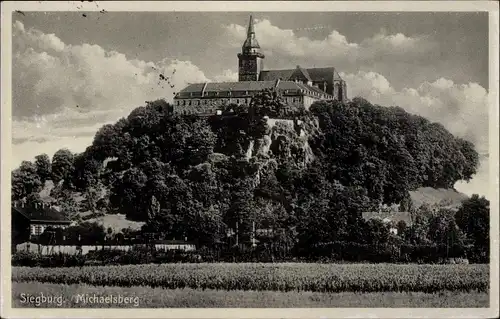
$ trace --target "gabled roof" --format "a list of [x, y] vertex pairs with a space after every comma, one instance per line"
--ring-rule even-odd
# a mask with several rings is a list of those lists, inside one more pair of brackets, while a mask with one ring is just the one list
[[301, 90], [314, 92], [323, 95], [328, 95], [328, 94], [315, 87], [291, 81], [279, 81], [278, 85], [276, 88], [277, 81], [244, 81], [240, 82], [215, 82], [190, 84], [176, 95], [177, 98], [190, 93], [201, 93], [203, 90], [205, 93], [212, 92], [243, 91], [253, 92], [274, 88], [280, 90], [301, 91]]
[[47, 207], [40, 207], [26, 206], [22, 207], [16, 206], [12, 206], [12, 213], [16, 212], [22, 215], [31, 221], [55, 222], [66, 223], [72, 223], [63, 213], [58, 211], [53, 208]]
[[282, 79], [283, 80], [287, 80], [291, 78], [298, 70], [303, 73], [305, 77], [310, 79], [312, 81], [325, 81], [329, 82], [333, 79], [334, 80], [342, 80], [342, 79], [334, 67], [316, 68], [305, 68], [299, 67], [295, 69], [273, 70], [269, 70], [261, 71], [260, 76], [261, 81]]
[[307, 70], [298, 66], [291, 76], [290, 79], [299, 79], [308, 81], [312, 81], [312, 80]]
[[279, 79], [284, 80], [286, 80], [290, 78], [293, 73], [294, 73], [295, 69], [287, 69], [285, 70], [271, 70], [261, 71], [259, 80], [262, 81], [274, 81]]
[[363, 211], [362, 216], [365, 221], [367, 221], [371, 219], [388, 220], [392, 221], [396, 223], [402, 220], [407, 224], [405, 225], [411, 225], [412, 223], [412, 217], [410, 212], [388, 212], [384, 211], [380, 212], [376, 211], [371, 211], [373, 212], [364, 212]]
[[333, 80], [342, 80], [342, 79], [334, 67], [326, 67], [324, 68], [309, 68], [307, 69], [313, 81], [323, 81], [321, 80], [327, 81], [331, 78], [333, 74]]

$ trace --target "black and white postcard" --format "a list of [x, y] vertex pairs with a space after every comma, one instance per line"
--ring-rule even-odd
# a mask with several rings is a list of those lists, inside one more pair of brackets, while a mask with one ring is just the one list
[[104, 1], [16, 2], [2, 2], [1, 211], [2, 318], [322, 318], [369, 317], [397, 318], [490, 318], [499, 316], [498, 269], [499, 228], [498, 189], [498, 74], [499, 4], [494, 1], [298, 1], [164, 2]]

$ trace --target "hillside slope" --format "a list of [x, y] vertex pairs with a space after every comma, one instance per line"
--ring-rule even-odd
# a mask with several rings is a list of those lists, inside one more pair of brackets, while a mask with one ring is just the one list
[[409, 192], [414, 207], [419, 207], [425, 204], [432, 206], [436, 205], [443, 208], [456, 209], [461, 205], [462, 201], [470, 197], [453, 189], [434, 188], [428, 187], [422, 187]]
[[247, 107], [231, 106], [220, 115], [205, 117], [172, 113], [170, 105], [164, 101], [149, 102], [116, 123], [103, 126], [96, 134], [92, 143], [82, 154], [73, 154], [67, 150], [58, 150], [51, 162], [47, 157], [36, 163], [26, 163], [13, 174], [14, 198], [23, 198], [33, 189], [38, 189], [42, 171], [46, 179], [58, 181], [56, 186], [47, 183], [39, 196], [47, 200], [52, 200], [75, 219], [96, 221], [114, 229], [145, 226], [145, 230], [152, 233], [167, 233], [169, 237], [199, 238], [200, 242], [212, 244], [237, 224], [242, 231], [248, 232], [253, 226], [280, 229], [306, 244], [336, 240], [355, 241], [362, 237], [366, 224], [360, 219], [361, 212], [375, 211], [383, 206], [405, 205], [411, 200], [415, 208], [425, 204], [456, 208], [465, 196], [450, 189], [459, 180], [468, 180], [475, 174], [479, 157], [471, 143], [453, 136], [441, 125], [408, 113], [401, 108], [373, 105], [360, 98], [345, 104], [333, 101], [315, 103], [309, 110], [285, 107], [275, 93], [263, 92], [270, 99], [262, 105], [258, 98]]

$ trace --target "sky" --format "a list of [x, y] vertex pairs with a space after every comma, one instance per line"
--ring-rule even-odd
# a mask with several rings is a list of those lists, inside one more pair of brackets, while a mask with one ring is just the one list
[[[189, 83], [197, 82], [237, 80], [237, 55], [244, 40], [250, 13], [254, 15], [256, 36], [265, 55], [264, 69], [334, 66], [348, 84], [348, 98], [361, 96], [373, 103], [389, 106], [397, 105], [410, 112], [441, 123], [454, 135], [472, 141], [480, 154], [481, 164], [476, 175], [469, 183], [457, 182], [456, 189], [469, 195], [475, 192], [488, 197], [488, 18], [487, 13], [413, 13], [295, 12], [95, 12], [13, 12], [12, 85], [12, 133], [13, 168], [43, 152], [51, 156], [59, 149], [65, 147], [80, 153], [91, 144], [96, 131], [104, 124], [113, 123], [147, 101], [163, 98], [171, 101], [175, 93]], [[172, 86], [158, 79], [160, 74], [167, 75]]]

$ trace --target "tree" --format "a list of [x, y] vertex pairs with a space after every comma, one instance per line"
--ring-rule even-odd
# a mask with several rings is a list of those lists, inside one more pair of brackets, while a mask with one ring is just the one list
[[119, 157], [122, 153], [123, 135], [122, 131], [125, 126], [128, 125], [128, 121], [126, 119], [122, 119], [114, 125], [110, 124], [105, 125], [99, 129], [94, 138], [91, 148], [88, 151], [92, 153], [92, 157], [98, 160], [103, 161], [107, 158], [112, 157]]
[[74, 168], [74, 155], [67, 149], [59, 149], [54, 155], [52, 159], [52, 179], [55, 184], [59, 183], [61, 180], [65, 180], [66, 183], [70, 182], [69, 178], [70, 178]]
[[153, 221], [155, 220], [160, 211], [160, 204], [157, 200], [155, 196], [151, 196], [151, 201], [150, 206], [148, 210], [148, 222]]
[[61, 211], [65, 213], [70, 220], [73, 220], [77, 215], [80, 211], [80, 203], [76, 201], [74, 197], [72, 192], [68, 190], [62, 190], [58, 195], [56, 199], [56, 204], [60, 207]]
[[283, 99], [282, 95], [278, 91], [274, 89], [265, 89], [253, 96], [250, 102], [249, 109], [249, 116], [268, 116], [272, 118], [282, 118], [288, 115], [290, 116], [294, 109], [288, 106]]
[[41, 198], [39, 193], [31, 193], [26, 196], [26, 205], [28, 206], [41, 208], [44, 203], [42, 199]]
[[154, 195], [152, 195], [151, 198], [147, 213], [147, 231], [155, 232], [159, 232], [162, 228], [160, 216], [161, 208], [160, 204]]
[[30, 194], [39, 192], [42, 188], [42, 180], [38, 174], [36, 165], [29, 161], [23, 161], [19, 168], [15, 169], [12, 173], [12, 191], [11, 195], [13, 200], [18, 200], [23, 198]]
[[380, 244], [384, 244], [388, 242], [390, 236], [389, 225], [378, 219], [371, 219], [366, 222], [367, 228], [367, 242], [379, 245]]
[[455, 214], [453, 211], [446, 209], [441, 209], [429, 219], [429, 233], [428, 237], [436, 244], [440, 245], [444, 245], [448, 247], [457, 246], [463, 247], [464, 243], [465, 237], [463, 233], [459, 228], [455, 220]]
[[102, 166], [102, 163], [92, 157], [87, 153], [82, 153], [75, 156], [73, 162], [73, 168], [68, 175], [71, 179], [71, 183], [77, 190], [84, 191], [91, 187], [95, 187], [99, 180], [99, 173]]
[[407, 198], [410, 190], [423, 186], [449, 188], [457, 181], [471, 176], [478, 164], [476, 152], [471, 144], [455, 137], [439, 124], [430, 122], [422, 117], [410, 114], [398, 107], [385, 107], [374, 105], [363, 99], [355, 99], [347, 104], [336, 102], [317, 102], [311, 106], [310, 111], [318, 120], [319, 132], [310, 138], [310, 144], [318, 160], [324, 162], [324, 173], [330, 181], [337, 179], [344, 185], [354, 185], [364, 187], [372, 199], [387, 204], [399, 203]]
[[64, 234], [69, 241], [74, 244], [89, 245], [94, 245], [97, 243], [102, 243], [105, 237], [106, 233], [103, 226], [95, 222], [84, 222], [75, 226], [71, 226], [65, 229]]
[[52, 170], [50, 159], [48, 155], [46, 154], [40, 154], [35, 157], [35, 164], [37, 171], [37, 172], [40, 177], [42, 184], [44, 184], [46, 180], [47, 180], [51, 178]]
[[399, 236], [404, 239], [407, 235], [407, 225], [405, 221], [404, 220], [400, 220], [396, 225], [397, 231], [398, 236]]
[[469, 198], [463, 201], [461, 206], [455, 214], [455, 219], [457, 224], [472, 241], [474, 246], [474, 253], [479, 262], [484, 262], [489, 260], [489, 241], [490, 221], [489, 217], [490, 213], [490, 202], [484, 197], [480, 197], [476, 193]]
[[85, 194], [85, 201], [86, 209], [92, 211], [94, 214], [96, 211], [99, 198], [98, 190], [94, 187], [91, 187], [87, 188], [84, 194]]
[[428, 238], [429, 230], [428, 232], [429, 226], [429, 217], [419, 214], [417, 214], [414, 219], [414, 221], [408, 231], [409, 235], [409, 243], [416, 245], [423, 245], [430, 244], [431, 240]]
[[145, 190], [144, 188], [148, 179], [142, 170], [138, 168], [133, 168], [126, 171], [121, 179], [117, 180], [112, 187], [110, 197], [110, 202], [113, 207], [126, 214], [129, 219], [133, 220], [144, 221], [146, 216], [146, 199], [142, 195]]

